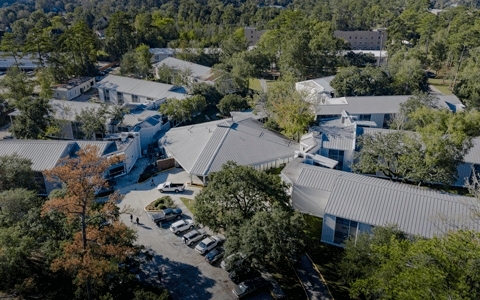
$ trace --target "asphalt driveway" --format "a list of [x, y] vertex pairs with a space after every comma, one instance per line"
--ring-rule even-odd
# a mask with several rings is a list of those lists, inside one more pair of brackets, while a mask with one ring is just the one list
[[[122, 215], [121, 220], [130, 227], [135, 228], [138, 234], [137, 243], [145, 246], [149, 250], [147, 262], [142, 267], [141, 279], [157, 284], [163, 284], [170, 292], [174, 299], [236, 299], [231, 291], [234, 285], [228, 278], [227, 272], [219, 267], [219, 263], [213, 266], [209, 265], [200, 254], [193, 249], [183, 244], [180, 236], [173, 234], [168, 228], [173, 221], [163, 224], [159, 227], [149, 219], [144, 209], [147, 204], [163, 195], [170, 195], [177, 205], [184, 213], [186, 218], [192, 218], [191, 214], [181, 201], [180, 197], [193, 198], [200, 188], [187, 187], [185, 192], [180, 194], [161, 194], [148, 182], [141, 184], [136, 184], [121, 188], [120, 192], [126, 196], [119, 204], [120, 208], [129, 207], [135, 210], [134, 219], [138, 216], [140, 225], [131, 222], [129, 215]], [[176, 169], [158, 174], [154, 179], [156, 185], [165, 181], [180, 182], [187, 182], [189, 178], [186, 173]]]

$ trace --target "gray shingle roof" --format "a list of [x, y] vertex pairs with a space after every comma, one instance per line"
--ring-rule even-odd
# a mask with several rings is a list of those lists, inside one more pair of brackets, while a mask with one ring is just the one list
[[[472, 222], [469, 207], [475, 202], [475, 198], [454, 195], [416, 186], [398, 183], [373, 177], [303, 164], [301, 160], [297, 159], [287, 165], [281, 173], [296, 185], [307, 187], [321, 191], [331, 192], [325, 211], [328, 214], [375, 226], [384, 226], [390, 224], [397, 224], [400, 229], [410, 234], [423, 236], [429, 238], [456, 227], [465, 227], [480, 230], [480, 224]], [[448, 225], [444, 220], [449, 219]]]
[[250, 118], [243, 118], [232, 121], [223, 120], [172, 129], [165, 134], [160, 143], [182, 166], [188, 172], [195, 175], [206, 175], [211, 172], [219, 171], [224, 163], [230, 160], [234, 161], [241, 165], [255, 165], [281, 158], [291, 157], [298, 148], [298, 144], [280, 135], [265, 129], [261, 123]]
[[[317, 105], [316, 108], [317, 115], [341, 115], [342, 111], [344, 110], [351, 114], [391, 114], [399, 112], [400, 104], [405, 102], [412, 96], [408, 95], [401, 95], [397, 96], [372, 96], [350, 97], [345, 97], [343, 98], [348, 104], [329, 104]], [[438, 106], [441, 108], [446, 108], [455, 111], [459, 110], [459, 107], [462, 103], [455, 95], [438, 95]]]
[[169, 57], [156, 64], [157, 68], [163, 65], [169, 66], [168, 67], [180, 70], [185, 70], [187, 69], [191, 71], [193, 77], [206, 81], [215, 75], [213, 74], [212, 68], [205, 66], [193, 63], [186, 61], [171, 57]]
[[95, 85], [99, 88], [103, 88], [115, 90], [118, 92], [135, 95], [151, 98], [155, 100], [167, 98], [183, 99], [187, 97], [188, 95], [176, 92], [174, 92], [175, 86], [167, 84], [125, 77], [112, 75], [109, 75]]

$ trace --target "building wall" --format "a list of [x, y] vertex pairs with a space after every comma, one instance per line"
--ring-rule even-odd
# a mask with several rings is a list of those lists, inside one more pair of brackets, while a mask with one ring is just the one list
[[294, 159], [294, 152], [292, 149], [292, 155], [287, 157], [281, 158], [266, 162], [263, 162], [255, 165], [251, 165], [257, 170], [262, 171], [280, 167], [281, 165], [285, 165], [286, 164]]
[[[351, 166], [354, 160], [354, 150], [343, 150], [344, 152], [344, 157], [342, 162], [342, 166], [341, 170], [349, 172], [351, 172]], [[338, 150], [336, 149], [321, 148], [319, 152], [320, 155], [334, 159], [329, 155], [330, 150]]]
[[174, 56], [173, 53], [168, 53], [170, 54], [164, 53], [160, 53], [162, 54], [154, 54], [153, 53], [151, 62], [153, 63], [157, 63], [169, 57], [173, 57]]
[[335, 37], [344, 39], [350, 46], [352, 50], [384, 50], [387, 38], [387, 34], [386, 30], [370, 31], [341, 31], [337, 30], [333, 32]]
[[156, 125], [151, 127], [145, 128], [141, 128], [139, 132], [140, 136], [141, 144], [141, 150], [143, 151], [148, 149], [148, 145], [154, 142], [153, 138], [156, 133], [161, 130], [162, 126], [160, 122]]
[[[330, 244], [341, 247], [344, 247], [343, 242], [348, 238], [356, 238], [359, 234], [363, 233], [367, 233], [371, 234], [373, 226], [351, 220], [343, 219], [333, 215], [325, 214], [322, 227], [322, 234], [321, 241]], [[341, 222], [343, 221], [347, 221], [347, 224]]]
[[[136, 95], [137, 97], [136, 102], [133, 101], [134, 95], [126, 93], [119, 93], [122, 95], [123, 101], [119, 101], [118, 94], [117, 90], [112, 89], [98, 88], [99, 97], [102, 102], [115, 104], [120, 105], [128, 103], [128, 104], [132, 103], [134, 104], [138, 103], [139, 104], [143, 104], [147, 105], [147, 109], [158, 108], [160, 104], [166, 100], [164, 99], [157, 99], [149, 98], [144, 96]], [[109, 98], [107, 101], [107, 89]]]
[[123, 152], [125, 156], [126, 173], [127, 172], [128, 174], [135, 164], [137, 160], [137, 159], [141, 157], [141, 145], [140, 138], [138, 133], [128, 133], [128, 135], [135, 136], [133, 140]]
[[321, 191], [314, 189], [300, 186], [293, 184], [292, 187], [291, 197], [292, 199], [292, 205], [295, 210], [322, 218], [324, 217], [325, 208], [331, 193], [325, 191]]
[[83, 93], [91, 89], [91, 87], [95, 84], [95, 80], [94, 78], [90, 78], [90, 79], [68, 90], [63, 89], [65, 88], [59, 89], [54, 89], [54, 98], [56, 99], [69, 101], [79, 96]]
[[267, 30], [258, 30], [255, 28], [248, 27], [244, 28], [244, 35], [248, 43], [248, 46], [254, 46], [258, 42], [260, 38], [266, 31]]

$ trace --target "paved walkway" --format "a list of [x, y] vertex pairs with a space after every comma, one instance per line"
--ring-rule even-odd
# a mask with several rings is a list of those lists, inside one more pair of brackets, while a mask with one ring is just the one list
[[314, 267], [310, 259], [305, 255], [303, 255], [299, 263], [296, 267], [295, 270], [303, 285], [309, 300], [328, 300], [333, 299], [324, 283], [321, 279], [319, 274]]
[[267, 93], [268, 91], [268, 87], [265, 79], [259, 79], [261, 87], [264, 93]]

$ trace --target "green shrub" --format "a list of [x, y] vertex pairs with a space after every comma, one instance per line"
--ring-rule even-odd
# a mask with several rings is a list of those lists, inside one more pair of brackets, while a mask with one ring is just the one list
[[163, 209], [175, 207], [175, 205], [171, 197], [169, 196], [164, 196], [160, 198], [159, 198], [147, 206], [147, 210], [163, 210]]

